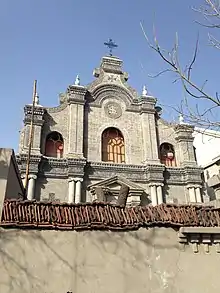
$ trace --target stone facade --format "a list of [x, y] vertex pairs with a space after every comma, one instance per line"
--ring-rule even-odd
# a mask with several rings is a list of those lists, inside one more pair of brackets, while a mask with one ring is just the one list
[[[115, 57], [103, 57], [99, 68], [94, 70], [95, 80], [87, 86], [82, 86], [77, 83], [68, 87], [66, 92], [60, 95], [60, 106], [53, 108], [47, 108], [37, 105], [34, 109], [34, 137], [31, 155], [30, 173], [31, 189], [29, 180], [28, 199], [35, 198], [39, 200], [56, 200], [72, 202], [82, 202], [94, 200], [93, 188], [103, 183], [103, 188], [107, 188], [113, 193], [123, 184], [136, 187], [130, 190], [128, 204], [135, 205], [141, 203], [157, 205], [163, 202], [187, 203], [185, 202], [202, 202], [201, 191], [202, 186], [201, 171], [196, 162], [193, 147], [193, 126], [182, 124], [176, 125], [164, 122], [156, 110], [156, 99], [144, 92], [141, 96], [127, 84], [128, 74], [122, 71], [122, 61]], [[125, 163], [106, 162], [102, 160], [102, 135], [105, 130], [113, 127], [119, 130], [123, 135], [125, 151]], [[22, 176], [26, 167], [32, 107], [28, 105], [25, 108], [24, 127], [21, 132], [19, 151], [17, 158]], [[45, 156], [45, 147], [48, 134], [55, 131], [62, 135], [63, 143], [63, 153], [62, 157]], [[171, 143], [174, 149], [176, 165], [171, 167], [160, 161], [160, 146], [164, 143]]]

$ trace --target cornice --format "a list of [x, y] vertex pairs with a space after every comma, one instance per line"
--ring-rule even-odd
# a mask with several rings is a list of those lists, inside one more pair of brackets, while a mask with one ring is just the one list
[[70, 85], [67, 89], [66, 93], [67, 99], [67, 103], [72, 104], [70, 103], [82, 104], [82, 106], [85, 102], [85, 98], [87, 90], [87, 88], [83, 86], [77, 85]]
[[[45, 108], [43, 107], [36, 106], [35, 108], [34, 106], [34, 115], [44, 116], [43, 115], [45, 111]], [[25, 105], [24, 109], [25, 115], [31, 115], [32, 113], [32, 105]]]
[[194, 253], [199, 253], [202, 249], [206, 254], [210, 253], [212, 248], [214, 248], [217, 253], [220, 253], [220, 228], [218, 227], [181, 227], [178, 234], [179, 238], [180, 247], [184, 250], [186, 248], [186, 244], [191, 246]]
[[94, 169], [98, 169], [113, 170], [111, 169], [120, 170], [126, 170], [130, 169], [131, 170], [135, 170], [140, 172], [144, 172], [145, 168], [145, 166], [143, 165], [124, 164], [120, 164], [104, 162], [96, 162], [90, 161], [92, 162], [88, 162], [90, 166], [94, 168]]

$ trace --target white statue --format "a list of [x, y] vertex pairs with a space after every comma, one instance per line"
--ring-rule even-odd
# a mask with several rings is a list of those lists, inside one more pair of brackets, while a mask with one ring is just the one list
[[184, 124], [184, 117], [181, 113], [179, 116], [179, 124]]
[[75, 85], [80, 85], [80, 80], [79, 75], [77, 75], [75, 81]]
[[148, 93], [145, 85], [144, 87], [143, 85], [142, 96], [147, 96]]

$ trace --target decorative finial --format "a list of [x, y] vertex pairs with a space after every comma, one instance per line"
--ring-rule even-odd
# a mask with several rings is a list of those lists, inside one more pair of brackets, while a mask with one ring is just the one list
[[144, 84], [142, 92], [142, 96], [145, 96], [146, 97], [148, 93], [145, 85]]
[[35, 106], [39, 106], [39, 96], [37, 92], [34, 99], [34, 104]]
[[76, 85], [80, 85], [80, 80], [79, 75], [77, 75], [75, 81], [74, 85], [75, 84]]
[[117, 47], [119, 46], [111, 39], [109, 39], [108, 42], [106, 42], [103, 44], [109, 48], [109, 55], [112, 56], [112, 50]]
[[179, 124], [184, 124], [184, 117], [181, 113], [179, 116]]

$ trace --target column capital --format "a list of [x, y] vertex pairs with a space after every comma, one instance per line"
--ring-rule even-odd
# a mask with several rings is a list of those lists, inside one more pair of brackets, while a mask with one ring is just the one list
[[158, 187], [159, 186], [163, 187], [164, 185], [164, 183], [160, 182], [151, 182], [150, 184], [149, 182], [149, 187], [153, 186]]
[[185, 187], [187, 187], [187, 189], [192, 188], [196, 189], [197, 188], [201, 189], [203, 187], [201, 185], [197, 184], [189, 184]]
[[79, 177], [72, 179], [76, 182], [79, 182], [77, 181], [82, 182], [83, 182], [83, 178], [77, 178]]
[[28, 179], [32, 179], [36, 180], [37, 179], [37, 175], [33, 174], [29, 174], [28, 177]]

